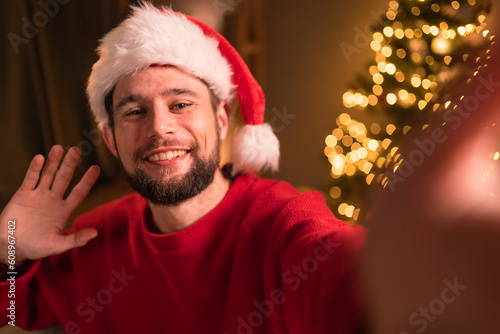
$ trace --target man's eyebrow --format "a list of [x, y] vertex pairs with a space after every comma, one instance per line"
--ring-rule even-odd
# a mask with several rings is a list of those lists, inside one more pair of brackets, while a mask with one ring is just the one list
[[[190, 89], [184, 88], [171, 88], [162, 92], [162, 97], [168, 97], [182, 95], [187, 95], [194, 98], [200, 98], [200, 95], [196, 92]], [[130, 103], [137, 102], [144, 100], [144, 96], [137, 94], [130, 94], [119, 101], [114, 107], [115, 111], [118, 111], [126, 105]]]
[[120, 100], [114, 107], [115, 111], [118, 111], [126, 105], [130, 103], [137, 102], [143, 100], [143, 97], [140, 95], [135, 94], [131, 94]]
[[184, 88], [170, 88], [172, 89], [165, 90], [162, 94], [162, 96], [167, 97], [172, 96], [183, 95], [187, 95], [194, 98], [199, 98], [200, 96], [198, 93], [190, 89]]

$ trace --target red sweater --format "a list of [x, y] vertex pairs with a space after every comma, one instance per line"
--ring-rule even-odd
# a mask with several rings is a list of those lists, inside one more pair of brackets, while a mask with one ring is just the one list
[[[136, 193], [100, 207], [77, 218], [74, 224], [74, 230], [89, 226], [99, 229], [99, 236], [84, 247], [36, 262], [16, 282], [15, 311], [16, 325], [28, 329], [38, 329], [60, 324], [67, 334], [86, 333], [236, 333], [353, 333], [360, 322], [360, 311], [355, 292], [355, 263], [365, 232], [335, 219], [318, 193], [312, 192], [301, 195], [287, 183], [260, 179], [252, 174], [237, 177], [227, 194], [218, 206], [197, 222], [184, 230], [166, 235], [151, 234], [144, 225], [149, 212], [147, 202]], [[9, 282], [0, 283], [0, 325], [11, 321], [7, 316]]]

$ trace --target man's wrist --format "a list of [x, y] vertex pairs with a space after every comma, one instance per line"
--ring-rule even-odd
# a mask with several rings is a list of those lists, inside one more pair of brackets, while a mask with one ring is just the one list
[[26, 264], [26, 260], [19, 257], [16, 248], [17, 244], [16, 235], [16, 219], [6, 219], [2, 216], [2, 229], [0, 232], [0, 281], [5, 281], [6, 277], [19, 274]]
[[0, 282], [6, 282], [8, 278], [12, 276], [17, 277], [21, 276], [25, 271], [29, 263], [29, 261], [23, 261], [23, 262], [14, 266], [11, 265], [3, 262], [0, 262]]

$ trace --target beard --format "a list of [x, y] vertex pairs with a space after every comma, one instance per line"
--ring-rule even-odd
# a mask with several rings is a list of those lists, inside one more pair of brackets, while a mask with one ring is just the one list
[[[153, 178], [140, 168], [142, 161], [141, 155], [145, 152], [163, 146], [169, 146], [177, 144], [172, 142], [152, 143], [146, 147], [138, 150], [134, 155], [134, 170], [132, 173], [127, 171], [124, 167], [120, 157], [118, 156], [120, 166], [125, 176], [132, 188], [153, 204], [163, 206], [173, 206], [178, 205], [197, 195], [207, 188], [213, 181], [216, 169], [219, 167], [219, 157], [220, 147], [218, 139], [214, 149], [205, 160], [200, 155], [197, 143], [190, 151], [193, 161], [189, 170], [185, 175], [178, 177], [173, 177], [166, 181]], [[163, 174], [168, 175], [169, 171], [166, 167]]]

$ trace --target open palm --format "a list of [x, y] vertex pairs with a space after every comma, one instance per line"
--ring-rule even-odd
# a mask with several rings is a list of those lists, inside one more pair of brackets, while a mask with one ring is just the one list
[[61, 253], [67, 250], [84, 245], [98, 234], [95, 229], [84, 229], [68, 235], [64, 235], [64, 231], [69, 219], [74, 211], [82, 202], [97, 179], [100, 169], [96, 166], [92, 166], [65, 199], [64, 194], [71, 180], [80, 155], [78, 148], [70, 148], [59, 168], [59, 164], [64, 152], [62, 146], [56, 145], [50, 151], [43, 171], [44, 158], [41, 154], [34, 157], [27, 171], [24, 181], [0, 215], [0, 259], [3, 263], [7, 257], [8, 231], [13, 231], [9, 234], [15, 238], [15, 249], [16, 265], [20, 265], [27, 259], [34, 260]]

